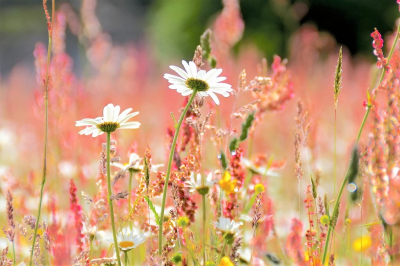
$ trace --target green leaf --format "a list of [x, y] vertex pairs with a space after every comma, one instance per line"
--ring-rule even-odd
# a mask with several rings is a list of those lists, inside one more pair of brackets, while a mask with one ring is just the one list
[[248, 131], [252, 125], [253, 122], [255, 118], [255, 113], [253, 112], [247, 117], [245, 123], [242, 124], [242, 131], [240, 137], [240, 141], [244, 141], [248, 136]]
[[236, 150], [239, 146], [239, 140], [236, 138], [235, 138], [231, 140], [229, 147], [231, 153]]
[[310, 179], [311, 179], [312, 189], [312, 194], [314, 199], [318, 198], [317, 197], [317, 189], [314, 178], [311, 176]]
[[144, 198], [146, 202], [147, 202], [150, 209], [153, 213], [156, 219], [158, 225], [160, 225], [160, 219], [158, 213], [156, 211], [154, 206], [148, 196], [145, 196]]
[[358, 174], [359, 165], [359, 161], [358, 148], [356, 144], [354, 148], [353, 147], [352, 157], [350, 165], [350, 167], [348, 175], [348, 183], [354, 183]]
[[226, 156], [224, 152], [222, 151], [221, 150], [219, 157], [219, 161], [220, 159], [223, 170], [225, 170], [226, 169], [228, 165]]

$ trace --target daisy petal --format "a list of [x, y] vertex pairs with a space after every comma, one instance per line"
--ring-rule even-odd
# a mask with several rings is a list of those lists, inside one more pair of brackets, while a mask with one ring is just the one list
[[222, 69], [213, 69], [206, 73], [206, 74], [204, 78], [205, 81], [209, 81], [213, 79], [218, 76], [218, 75], [222, 73]]
[[182, 96], [187, 96], [192, 94], [193, 92], [193, 90], [188, 90], [190, 91], [186, 91], [180, 94], [182, 94]]
[[187, 73], [180, 68], [179, 68], [175, 66], [170, 66], [170, 68], [179, 74], [182, 78], [187, 79], [189, 77]]
[[118, 122], [121, 126], [127, 121], [131, 118], [137, 115], [138, 113], [139, 115], [139, 112], [135, 112], [133, 113], [132, 113], [126, 116], [122, 119], [119, 121]]
[[212, 98], [217, 105], [219, 105], [220, 102], [219, 101], [218, 97], [211, 91], [207, 91], [208, 95]]
[[118, 106], [115, 106], [113, 116], [113, 120], [111, 121], [116, 122], [117, 122], [120, 110], [120, 106], [116, 105]]
[[117, 121], [119, 124], [119, 121], [125, 117], [128, 113], [132, 111], [132, 108], [129, 108], [125, 110], [119, 115], [119, 117]]
[[190, 67], [193, 75], [193, 78], [197, 78], [197, 67], [193, 61], [190, 61], [189, 64]]
[[170, 80], [170, 79], [173, 80], [185, 82], [185, 79], [182, 78], [175, 75], [168, 74], [164, 74], [164, 78]]
[[114, 107], [113, 104], [108, 104], [103, 110], [103, 117], [105, 122], [111, 122], [113, 118], [113, 111]]
[[186, 61], [182, 60], [182, 63], [189, 77], [196, 77], [196, 75], [197, 71], [193, 72], [192, 71], [189, 65]]
[[130, 123], [126, 123], [120, 126], [119, 129], [135, 129], [140, 127], [138, 126], [142, 125], [138, 122], [128, 122]]

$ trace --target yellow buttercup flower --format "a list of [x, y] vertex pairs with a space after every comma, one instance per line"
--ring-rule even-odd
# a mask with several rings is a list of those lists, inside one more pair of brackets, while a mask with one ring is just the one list
[[185, 227], [190, 224], [188, 223], [190, 222], [188, 218], [189, 217], [183, 216], [182, 216], [177, 219], [177, 223], [179, 227]]
[[321, 224], [326, 225], [328, 225], [330, 221], [329, 217], [327, 216], [329, 215], [323, 215], [320, 219]]
[[236, 185], [237, 181], [236, 180], [232, 180], [232, 178], [229, 172], [227, 171], [225, 171], [220, 181], [219, 180], [219, 184], [222, 190], [224, 190], [227, 194], [231, 194], [235, 192]]
[[263, 184], [259, 183], [255, 185], [255, 190], [256, 194], [259, 194], [265, 192], [265, 188]]
[[372, 243], [371, 240], [370, 236], [364, 236], [356, 239], [353, 243], [353, 249], [356, 251], [363, 252], [370, 248]]
[[226, 256], [222, 258], [219, 264], [219, 266], [234, 266], [233, 262], [231, 261], [229, 257]]

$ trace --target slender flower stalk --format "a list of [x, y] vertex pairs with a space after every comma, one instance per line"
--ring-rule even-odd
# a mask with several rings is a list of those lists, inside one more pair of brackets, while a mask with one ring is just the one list
[[132, 108], [129, 108], [120, 113], [120, 106], [115, 106], [112, 104], [108, 104], [103, 110], [103, 117], [98, 117], [95, 119], [87, 118], [76, 122], [76, 126], [87, 126], [78, 133], [83, 135], [92, 135], [92, 137], [96, 137], [106, 132], [107, 137], [106, 152], [106, 170], [108, 191], [108, 195], [107, 197], [110, 210], [111, 221], [113, 237], [113, 241], [117, 259], [118, 265], [121, 266], [121, 263], [119, 251], [118, 241], [115, 228], [115, 223], [113, 207], [112, 196], [113, 196], [112, 191], [110, 168], [110, 157], [111, 137], [111, 133], [118, 129], [134, 129], [139, 128], [140, 124], [139, 122], [126, 122], [131, 118], [137, 115], [140, 112], [136, 112], [129, 114], [132, 110]]
[[[133, 171], [131, 170], [129, 170], [129, 176], [128, 191], [129, 195], [128, 196], [128, 206], [129, 212], [128, 212], [130, 215], [131, 211], [131, 186], [133, 175]], [[132, 221], [130, 221], [130, 230], [132, 230]]]
[[52, 17], [50, 22], [50, 17], [48, 13], [47, 6], [47, 0], [43, 0], [43, 6], [46, 16], [47, 23], [48, 29], [48, 49], [47, 54], [46, 75], [46, 79], [44, 80], [45, 90], [44, 96], [45, 108], [45, 124], [44, 145], [44, 149], [43, 170], [40, 194], [38, 212], [33, 238], [30, 257], [30, 265], [32, 265], [38, 228], [40, 221], [41, 209], [43, 197], [43, 193], [44, 187], [46, 181], [47, 161], [47, 147], [48, 125], [48, 98], [49, 76], [49, 69], [51, 56], [52, 44], [52, 28], [54, 20], [55, 8], [55, 0], [52, 0]]
[[218, 263], [220, 263], [223, 257], [225, 248], [226, 248], [227, 242], [227, 240], [225, 240], [224, 243], [223, 248], [222, 248], [220, 256], [218, 260]]
[[202, 237], [203, 245], [203, 262], [205, 265], [206, 261], [206, 244], [205, 246], [206, 240], [206, 231], [207, 233], [206, 226], [206, 195], [202, 195], [203, 219], [203, 239]]
[[[342, 85], [342, 46], [339, 51], [339, 53], [338, 62], [335, 70], [334, 91], [334, 102], [335, 106], [334, 113], [334, 152], [333, 165], [334, 175], [333, 173], [334, 185], [333, 189], [334, 193], [334, 198], [336, 198], [336, 180], [337, 172], [336, 174], [337, 160], [337, 128], [337, 113], [338, 97], [340, 92], [342, 88], [341, 83]], [[335, 247], [335, 239], [334, 241], [334, 249]]]
[[[131, 193], [132, 195], [131, 186], [132, 180], [134, 172], [131, 168], [129, 171], [129, 176], [128, 191], [129, 195], [128, 196], [128, 207], [129, 209], [128, 214], [131, 215], [132, 206], [131, 205]], [[129, 222], [129, 227], [132, 232], [133, 229], [133, 223], [131, 219]], [[125, 251], [125, 265], [128, 265], [126, 260], [127, 260], [128, 255]], [[133, 250], [130, 254], [133, 262], [133, 252], [134, 254]]]
[[121, 266], [120, 255], [119, 253], [118, 242], [115, 227], [114, 213], [113, 208], [113, 203], [111, 199], [112, 193], [111, 183], [110, 164], [110, 147], [111, 133], [107, 131], [107, 148], [106, 152], [107, 156], [107, 175], [108, 195], [108, 202], [110, 210], [111, 222], [113, 236], [114, 244], [118, 265], [119, 266]]
[[231, 85], [220, 82], [225, 80], [225, 77], [218, 77], [222, 73], [222, 69], [213, 69], [207, 72], [204, 70], [199, 70], [195, 63], [191, 60], [188, 64], [184, 59], [182, 63], [185, 69], [174, 66], [169, 67], [176, 72], [179, 76], [169, 74], [165, 74], [164, 77], [171, 84], [168, 88], [175, 90], [183, 96], [191, 96], [175, 127], [175, 131], [173, 141], [170, 150], [169, 158], [163, 191], [163, 196], [159, 224], [159, 248], [158, 253], [162, 256], [162, 243], [163, 227], [164, 213], [169, 180], [171, 171], [172, 162], [174, 155], [177, 139], [181, 125], [191, 104], [196, 96], [197, 92], [201, 96], [205, 97], [210, 96], [215, 103], [215, 104], [219, 105], [219, 100], [216, 94], [220, 94], [224, 97], [229, 97], [229, 93], [233, 91]]
[[169, 158], [164, 186], [163, 192], [163, 196], [161, 209], [159, 225], [159, 255], [163, 254], [162, 253], [162, 244], [163, 228], [164, 212], [165, 208], [166, 200], [168, 185], [169, 180], [171, 171], [172, 163], [174, 155], [175, 148], [181, 125], [191, 104], [196, 96], [197, 90], [194, 89], [188, 102], [184, 110], [181, 115], [177, 125], [176, 124], [176, 128], [172, 144], [170, 150]]
[[336, 197], [336, 143], [337, 145], [336, 136], [337, 122], [336, 120], [338, 100], [338, 97], [341, 90], [342, 76], [342, 46], [339, 51], [339, 56], [338, 61], [335, 72], [334, 91], [334, 102], [335, 106], [334, 113], [334, 197]]
[[[333, 215], [338, 212], [340, 203], [340, 201], [344, 188], [347, 183], [351, 171], [351, 161], [347, 170], [345, 177], [343, 181], [337, 197], [333, 211]], [[328, 231], [322, 259], [323, 261], [323, 266], [327, 262], [327, 258], [328, 248], [330, 240], [330, 236], [332, 235], [334, 230], [335, 224], [331, 226], [330, 226]], [[365, 114], [358, 133], [356, 141], [356, 144], [358, 144], [360, 138], [367, 119], [369, 115], [370, 111], [372, 107], [370, 100], [369, 101], [367, 105], [367, 110]], [[400, 22], [398, 25], [396, 36], [387, 59], [387, 62], [390, 62], [390, 60], [393, 54], [394, 48], [395, 48], [397, 44], [400, 31]], [[387, 70], [383, 67], [381, 77], [377, 86], [378, 89], [380, 87], [384, 77]], [[375, 94], [374, 99], [375, 99], [377, 94]]]

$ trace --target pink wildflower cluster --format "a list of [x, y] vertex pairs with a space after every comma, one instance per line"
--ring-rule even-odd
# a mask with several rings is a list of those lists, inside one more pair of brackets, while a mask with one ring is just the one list
[[83, 228], [82, 219], [82, 209], [79, 203], [78, 202], [76, 195], [76, 187], [72, 179], [70, 182], [70, 208], [74, 215], [75, 227], [77, 233], [76, 240], [76, 241], [78, 252], [82, 252], [84, 244], [82, 240], [84, 236], [82, 232]]
[[378, 59], [377, 66], [379, 68], [386, 67], [387, 63], [387, 61], [383, 54], [382, 47], [383, 49], [383, 42], [384, 42], [379, 31], [375, 28], [374, 32], [371, 33], [371, 38], [372, 36], [373, 40], [372, 44], [374, 48], [374, 55], [376, 55]]

